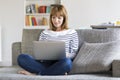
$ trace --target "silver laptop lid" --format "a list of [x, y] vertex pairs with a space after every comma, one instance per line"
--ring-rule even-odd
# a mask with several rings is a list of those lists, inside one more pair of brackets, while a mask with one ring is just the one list
[[65, 42], [61, 41], [48, 41], [44, 40], [46, 41], [33, 41], [33, 52], [35, 59], [42, 60], [58, 60], [66, 57], [65, 50]]

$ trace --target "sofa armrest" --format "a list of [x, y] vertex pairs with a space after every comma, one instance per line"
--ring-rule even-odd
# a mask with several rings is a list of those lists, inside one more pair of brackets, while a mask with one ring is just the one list
[[114, 60], [112, 64], [112, 73], [113, 77], [120, 77], [120, 60]]
[[17, 65], [17, 58], [20, 53], [21, 55], [21, 42], [14, 42], [12, 45], [12, 65]]

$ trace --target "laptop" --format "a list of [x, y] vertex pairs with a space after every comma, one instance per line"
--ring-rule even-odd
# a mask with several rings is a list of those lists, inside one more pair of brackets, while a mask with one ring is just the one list
[[57, 60], [62, 59], [66, 57], [65, 48], [65, 42], [61, 41], [44, 41], [40, 40], [42, 41], [33, 41], [33, 57], [34, 55], [35, 59], [40, 60]]

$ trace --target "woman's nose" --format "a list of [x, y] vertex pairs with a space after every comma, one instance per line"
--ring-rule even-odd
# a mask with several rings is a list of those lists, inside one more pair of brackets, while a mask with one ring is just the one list
[[58, 18], [56, 16], [55, 21], [58, 21]]

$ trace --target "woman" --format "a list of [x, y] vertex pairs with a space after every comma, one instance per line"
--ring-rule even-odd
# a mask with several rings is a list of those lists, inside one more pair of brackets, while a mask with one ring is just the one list
[[78, 49], [78, 36], [76, 31], [71, 29], [68, 29], [67, 21], [68, 21], [67, 13], [65, 7], [62, 5], [54, 5], [51, 10], [50, 17], [50, 29], [46, 30], [44, 30], [41, 34], [39, 38], [39, 40], [47, 40], [60, 41], [64, 41], [65, 43], [66, 53], [66, 57], [65, 59], [57, 60], [47, 60], [49, 61], [44, 60], [40, 61], [42, 60], [36, 60], [31, 56], [27, 54], [20, 54], [18, 57], [18, 62], [19, 66], [20, 66], [24, 69], [26, 70], [20, 71], [19, 72], [20, 74], [31, 75], [63, 75], [70, 71], [72, 67], [72, 61], [75, 56]]

